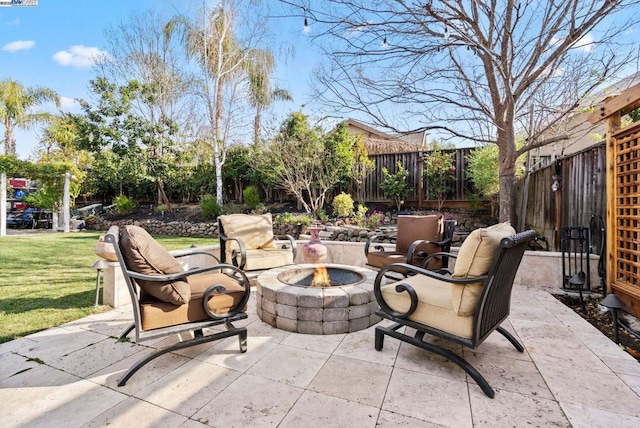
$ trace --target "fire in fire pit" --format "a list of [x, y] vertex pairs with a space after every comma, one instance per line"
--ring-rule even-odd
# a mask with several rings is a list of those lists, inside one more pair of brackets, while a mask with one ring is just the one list
[[320, 265], [313, 267], [292, 269], [281, 273], [277, 276], [278, 280], [289, 285], [309, 287], [325, 287], [349, 285], [353, 285], [361, 283], [366, 279], [364, 275], [358, 272], [344, 268]]

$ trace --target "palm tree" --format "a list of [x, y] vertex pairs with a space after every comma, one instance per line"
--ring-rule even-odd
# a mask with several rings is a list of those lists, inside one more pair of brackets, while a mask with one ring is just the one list
[[248, 74], [250, 95], [249, 99], [251, 104], [256, 110], [254, 121], [254, 144], [258, 144], [260, 131], [262, 111], [276, 100], [282, 100], [291, 101], [292, 97], [288, 91], [277, 87], [272, 89], [269, 81], [275, 67], [275, 62], [271, 50], [255, 49], [249, 52], [245, 66]]
[[5, 155], [15, 155], [16, 151], [16, 144], [13, 132], [16, 127], [25, 129], [29, 129], [38, 123], [49, 122], [54, 115], [46, 112], [30, 110], [47, 101], [53, 101], [58, 108], [60, 104], [60, 100], [58, 94], [49, 88], [39, 87], [26, 87], [19, 82], [11, 79], [0, 81], [0, 119], [5, 127], [5, 131], [3, 140], [5, 149]]

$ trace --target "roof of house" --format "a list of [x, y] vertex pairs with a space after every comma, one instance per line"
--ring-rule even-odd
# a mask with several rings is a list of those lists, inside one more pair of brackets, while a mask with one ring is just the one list
[[423, 149], [423, 145], [426, 135], [424, 133], [393, 135], [385, 133], [354, 119], [347, 119], [345, 122], [350, 133], [363, 136], [365, 145], [369, 154], [401, 153], [418, 151]]

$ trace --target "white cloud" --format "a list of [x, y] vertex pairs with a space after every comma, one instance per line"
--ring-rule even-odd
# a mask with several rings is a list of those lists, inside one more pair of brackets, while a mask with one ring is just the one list
[[590, 33], [587, 33], [580, 39], [575, 43], [574, 47], [582, 50], [586, 52], [590, 52], [592, 48], [595, 41]]
[[53, 59], [58, 63], [64, 66], [73, 66], [79, 68], [87, 68], [100, 61], [107, 56], [107, 52], [101, 50], [95, 47], [88, 47], [81, 45], [74, 45], [70, 47], [69, 51], [64, 50], [56, 52], [53, 56]]
[[69, 108], [74, 106], [78, 104], [76, 100], [73, 98], [62, 96], [60, 98], [60, 107], [63, 108]]
[[8, 51], [14, 53], [23, 50], [29, 50], [35, 46], [35, 41], [18, 40], [18, 41], [9, 42], [4, 46], [2, 48], [3, 51]]
[[7, 26], [17, 26], [21, 23], [20, 18], [15, 18], [15, 19], [10, 21], [6, 21], [5, 24]]

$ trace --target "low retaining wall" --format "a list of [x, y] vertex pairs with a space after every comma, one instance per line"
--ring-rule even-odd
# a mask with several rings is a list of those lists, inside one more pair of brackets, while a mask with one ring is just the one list
[[[524, 286], [543, 289], [549, 291], [558, 291], [562, 289], [562, 256], [560, 252], [526, 251], [516, 276], [515, 283]], [[103, 304], [117, 307], [130, 302], [130, 297], [123, 277], [117, 262], [109, 262], [103, 276]], [[364, 252], [364, 244], [360, 242], [323, 241], [327, 248], [327, 263], [366, 267], [366, 258]], [[192, 255], [178, 259], [187, 269], [191, 266], [208, 266], [213, 259], [205, 256]], [[197, 251], [204, 251], [220, 257], [219, 245], [213, 245], [179, 250], [170, 252], [175, 255], [187, 254]], [[597, 272], [598, 256], [591, 254], [590, 259], [591, 290], [596, 290], [600, 287]], [[302, 258], [302, 247], [307, 241], [303, 239], [297, 241], [298, 251], [294, 262], [299, 264], [304, 262]], [[386, 248], [393, 249], [395, 245], [389, 244], [381, 244]], [[455, 259], [450, 259], [451, 268], [455, 265]], [[454, 248], [451, 252], [456, 253], [458, 249]]]

